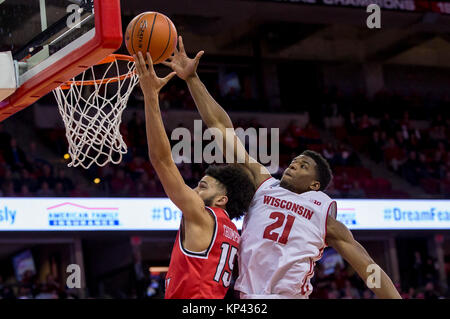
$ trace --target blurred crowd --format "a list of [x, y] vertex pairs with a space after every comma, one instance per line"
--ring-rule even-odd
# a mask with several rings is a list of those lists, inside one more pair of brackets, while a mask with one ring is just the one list
[[[376, 297], [373, 293], [360, 278], [350, 265], [345, 262], [336, 264], [332, 273], [326, 274], [323, 264], [318, 262], [315, 269], [315, 274], [311, 282], [314, 288], [313, 292], [310, 296], [311, 299], [375, 299]], [[420, 253], [415, 252], [416, 261], [406, 272], [401, 275], [409, 278], [404, 281], [408, 284], [403, 286], [399, 283], [394, 283], [397, 289], [403, 299], [442, 299], [450, 297], [448, 289], [442, 288], [439, 283], [436, 262], [433, 258], [427, 257], [423, 263]]]
[[335, 136], [344, 143], [352, 146], [355, 151], [368, 155], [371, 160], [384, 166], [406, 180], [412, 185], [421, 187], [427, 193], [444, 197], [450, 196], [450, 149], [449, 144], [450, 132], [445, 114], [447, 114], [450, 101], [445, 101], [438, 103], [429, 109], [423, 106], [427, 104], [418, 97], [412, 98], [402, 97], [386, 91], [381, 91], [371, 102], [360, 95], [341, 96], [337, 90], [333, 93], [328, 92], [322, 107], [322, 114], [329, 119], [343, 118], [340, 124], [333, 126]]
[[5, 283], [3, 276], [0, 274], [0, 299], [78, 299], [77, 295], [70, 292], [63, 287], [54, 276], [49, 273], [44, 281], [40, 281], [35, 274], [28, 270], [24, 272], [20, 281], [12, 277], [7, 281]]
[[[373, 176], [371, 167], [362, 167], [359, 154], [365, 154], [375, 162], [383, 165], [413, 185], [422, 187], [429, 194], [446, 197], [450, 196], [450, 153], [448, 140], [450, 136], [444, 113], [437, 113], [424, 124], [416, 119], [427, 119], [423, 113], [423, 108], [417, 107], [409, 110], [407, 106], [421, 104], [415, 100], [403, 101], [399, 96], [381, 92], [370, 102], [361, 92], [354, 94], [343, 94], [337, 90], [328, 89], [324, 91], [318, 102], [322, 106], [311, 109], [311, 121], [304, 127], [293, 121], [280, 134], [280, 170], [274, 175], [279, 178], [291, 159], [306, 149], [312, 149], [321, 153], [330, 162], [335, 176], [334, 181], [327, 191], [330, 196], [338, 198], [410, 198], [406, 190], [392, 189], [391, 180]], [[22, 148], [14, 137], [0, 126], [0, 196], [61, 196], [82, 197], [99, 196], [164, 197], [163, 189], [148, 159], [145, 123], [143, 118], [134, 113], [130, 120], [121, 126], [121, 131], [129, 150], [120, 165], [108, 165], [102, 168], [94, 167], [86, 171], [79, 169], [69, 173], [64, 162], [52, 160], [42, 155], [35, 142], [31, 142]], [[173, 85], [161, 93], [161, 108], [166, 109], [181, 108], [196, 109], [188, 91]], [[49, 145], [60, 155], [68, 152], [64, 129], [46, 129], [39, 132], [43, 143]], [[182, 163], [177, 165], [188, 185], [195, 186], [207, 166], [202, 163]], [[337, 138], [332, 142], [322, 140], [318, 129], [325, 119], [342, 118], [341, 124], [328, 129]], [[259, 129], [262, 125], [250, 119], [234, 123], [236, 127]], [[136, 90], [130, 102], [135, 106], [144, 102], [140, 92]], [[395, 111], [388, 111], [387, 107], [393, 108], [395, 103]], [[99, 177], [98, 185], [92, 182]], [[443, 109], [435, 106], [435, 112]]]
[[40, 197], [61, 196], [71, 196], [75, 188], [72, 179], [65, 175], [67, 170], [62, 166], [57, 167], [48, 160], [43, 159], [42, 153], [38, 150], [36, 142], [31, 142], [25, 152], [15, 138], [8, 132], [4, 130], [0, 122], [0, 196], [11, 197], [31, 197], [36, 196]]

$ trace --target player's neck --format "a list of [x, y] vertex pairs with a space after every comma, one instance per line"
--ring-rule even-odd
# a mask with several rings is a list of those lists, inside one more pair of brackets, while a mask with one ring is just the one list
[[300, 191], [297, 190], [293, 187], [289, 185], [284, 184], [280, 184], [280, 188], [281, 187], [294, 193], [299, 194], [303, 193], [304, 192]]

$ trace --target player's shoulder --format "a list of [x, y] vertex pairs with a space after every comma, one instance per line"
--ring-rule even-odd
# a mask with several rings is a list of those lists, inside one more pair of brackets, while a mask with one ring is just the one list
[[307, 191], [309, 192], [302, 193], [301, 196], [309, 200], [314, 202], [316, 205], [321, 206], [323, 205], [326, 206], [330, 205], [331, 202], [333, 202], [333, 198], [332, 200], [328, 195], [321, 191]]
[[271, 176], [262, 181], [261, 183], [256, 190], [257, 191], [262, 189], [266, 189], [275, 187], [279, 186], [280, 182], [281, 181], [277, 179], [272, 176]]
[[328, 200], [332, 200], [327, 194], [321, 191], [310, 191], [302, 193], [302, 195], [309, 197], [322, 198]]
[[228, 213], [225, 209], [218, 207], [205, 206], [208, 210], [211, 213], [218, 223], [225, 223], [234, 225]]
[[229, 216], [227, 212], [222, 208], [213, 206], [205, 206], [206, 209], [212, 214], [217, 217], [227, 216], [227, 217]]

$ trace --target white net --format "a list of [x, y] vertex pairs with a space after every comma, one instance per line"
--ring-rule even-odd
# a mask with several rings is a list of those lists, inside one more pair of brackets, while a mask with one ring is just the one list
[[[123, 155], [127, 153], [127, 146], [122, 137], [120, 130], [123, 112], [127, 104], [128, 99], [133, 89], [139, 81], [135, 68], [134, 62], [130, 60], [122, 60], [112, 57], [110, 62], [93, 66], [79, 75], [78, 80], [74, 79], [59, 87], [53, 91], [66, 129], [66, 137], [68, 141], [70, 160], [69, 167], [81, 166], [87, 170], [93, 163], [103, 167], [108, 163], [119, 164]], [[99, 81], [95, 75], [103, 71], [103, 76]]]

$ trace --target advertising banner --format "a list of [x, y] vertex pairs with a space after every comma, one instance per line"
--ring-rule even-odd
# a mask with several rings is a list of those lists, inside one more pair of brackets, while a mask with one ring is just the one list
[[[130, 230], [178, 230], [181, 219], [182, 213], [169, 199], [164, 198], [18, 198], [0, 198], [0, 231], [99, 231]], [[450, 200], [387, 200], [337, 199], [338, 210], [337, 219], [351, 229], [372, 230], [407, 229], [450, 229]], [[242, 219], [235, 222], [239, 230], [242, 225]]]

